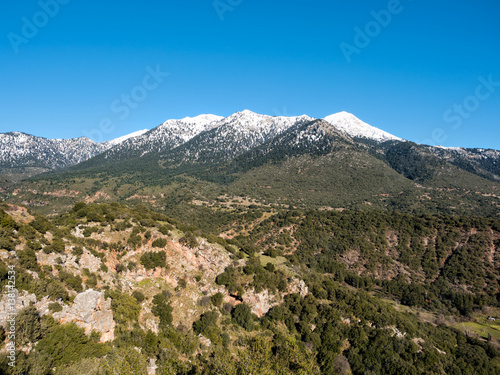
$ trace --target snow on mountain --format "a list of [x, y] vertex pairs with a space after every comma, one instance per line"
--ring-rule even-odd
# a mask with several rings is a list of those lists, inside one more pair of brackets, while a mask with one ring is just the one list
[[148, 129], [143, 129], [145, 130], [140, 130], [108, 141], [102, 143], [107, 147], [105, 148], [110, 148], [119, 144], [131, 138], [137, 137], [142, 135], [149, 131]]
[[174, 119], [168, 120], [155, 128], [143, 134], [126, 140], [108, 150], [101, 157], [105, 159], [123, 159], [145, 155], [154, 152], [166, 152], [186, 142], [198, 134], [211, 129], [216, 126], [217, 122], [224, 117], [208, 114], [204, 114], [194, 117], [188, 117], [181, 119]]
[[144, 134], [148, 130], [142, 130], [106, 142], [98, 143], [86, 137], [82, 137], [71, 139], [49, 139], [35, 136], [19, 132], [13, 132], [0, 134], [0, 167], [14, 168], [19, 167], [36, 167], [48, 169], [57, 169], [62, 168], [80, 163], [96, 156], [107, 150], [120, 144], [127, 140]]
[[210, 130], [200, 134], [173, 150], [166, 156], [167, 160], [175, 161], [175, 163], [198, 162], [215, 162], [230, 159], [254, 147], [258, 146], [280, 134], [291, 127], [298, 124], [314, 120], [306, 115], [296, 117], [272, 116], [258, 114], [248, 110], [244, 110], [222, 119], [212, 124], [213, 128]]
[[[211, 129], [217, 126], [217, 121], [222, 120], [224, 117], [208, 114], [204, 114], [194, 117], [188, 117], [177, 120], [168, 120], [161, 125], [154, 129], [156, 134], [163, 132], [173, 139], [176, 144], [179, 144], [187, 141], [198, 134]], [[149, 137], [154, 136], [152, 133]]]
[[0, 166], [9, 168], [22, 167], [37, 167], [53, 169], [60, 168], [75, 164], [88, 159], [102, 152], [106, 147], [96, 143], [88, 138], [83, 137], [72, 139], [48, 139], [18, 132], [0, 134]]
[[[390, 140], [404, 141], [397, 137], [365, 123], [349, 113], [341, 112], [327, 117], [323, 120], [317, 120], [305, 115], [293, 117], [261, 115], [248, 110], [244, 110], [225, 117], [208, 114], [169, 120], [151, 130], [141, 130], [106, 142], [98, 143], [84, 137], [72, 139], [48, 139], [18, 132], [0, 134], [0, 173], [17, 168], [33, 167], [41, 171], [62, 168], [82, 163], [78, 168], [86, 168], [90, 166], [100, 166], [105, 169], [108, 162], [132, 159], [150, 154], [159, 156], [162, 164], [176, 166], [193, 164], [218, 163], [230, 160], [242, 155], [240, 162], [244, 163], [247, 158], [246, 152], [253, 149], [261, 155], [273, 154], [312, 152], [320, 154], [329, 150], [339, 142], [357, 142], [349, 137], [359, 137], [382, 142]], [[487, 178], [496, 180], [500, 174], [500, 151], [490, 150], [436, 147], [428, 146], [430, 151], [440, 158], [462, 167], [467, 166], [467, 170], [474, 171]]]
[[294, 117], [261, 115], [248, 110], [244, 110], [236, 113], [222, 120], [217, 128], [218, 138], [230, 135], [234, 137], [247, 137], [249, 142], [252, 142], [247, 146], [252, 147], [257, 143], [261, 143], [279, 134], [299, 122], [313, 121], [313, 118], [305, 115]]
[[324, 120], [328, 122], [336, 128], [344, 132], [353, 137], [368, 138], [380, 142], [395, 140], [402, 141], [402, 139], [382, 130], [365, 123], [357, 118], [353, 115], [347, 112], [338, 112], [340, 113], [333, 114], [324, 118]]

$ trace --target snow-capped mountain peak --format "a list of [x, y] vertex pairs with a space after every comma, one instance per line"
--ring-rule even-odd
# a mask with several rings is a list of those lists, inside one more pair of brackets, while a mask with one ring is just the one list
[[326, 117], [323, 119], [339, 130], [344, 132], [353, 137], [367, 138], [381, 142], [392, 140], [396, 140], [401, 141], [402, 139], [382, 130], [372, 126], [362, 121], [350, 113], [343, 111]]
[[182, 121], [182, 122], [194, 124], [203, 126], [212, 122], [217, 121], [223, 119], [223, 118], [224, 117], [211, 114], [203, 114], [193, 117], [186, 117], [177, 121]]
[[246, 109], [242, 111], [237, 112], [221, 121], [221, 126], [231, 126], [240, 131], [246, 132], [249, 131], [277, 134], [300, 121], [310, 121], [314, 119], [306, 115], [289, 117], [290, 116], [272, 116], [259, 114]]

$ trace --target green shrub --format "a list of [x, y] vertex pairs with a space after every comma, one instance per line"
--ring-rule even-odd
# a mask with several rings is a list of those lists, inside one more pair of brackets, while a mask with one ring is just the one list
[[42, 355], [51, 365], [56, 367], [73, 363], [85, 358], [97, 357], [101, 357], [106, 354], [108, 350], [106, 345], [94, 343], [85, 334], [83, 329], [78, 327], [73, 323], [57, 326], [48, 332], [45, 338], [41, 339], [36, 346], [36, 351]]
[[59, 272], [59, 276], [61, 280], [62, 281], [69, 287], [76, 291], [77, 292], [82, 292], [83, 288], [82, 284], [83, 282], [82, 278], [78, 275], [74, 275], [71, 273], [62, 270], [60, 271]]
[[37, 251], [42, 249], [42, 246], [40, 242], [38, 241], [34, 241], [28, 240], [27, 242], [27, 246], [31, 249]]
[[127, 266], [127, 268], [131, 271], [135, 270], [137, 268], [137, 264], [135, 262], [131, 261], [130, 260]]
[[162, 238], [157, 238], [159, 239], [155, 239], [152, 243], [153, 248], [154, 247], [161, 248], [165, 248], [167, 244], [167, 240]]
[[83, 255], [83, 248], [80, 246], [75, 246], [72, 250], [72, 254], [77, 257]]
[[184, 289], [185, 288], [187, 287], [187, 283], [185, 279], [182, 278], [178, 280], [178, 286]]
[[121, 324], [125, 324], [128, 322], [137, 322], [141, 308], [136, 299], [130, 295], [121, 292], [117, 290], [109, 292], [106, 295], [112, 299], [111, 306], [114, 314], [114, 318], [117, 323]]
[[63, 308], [61, 304], [56, 302], [51, 302], [48, 307], [51, 312], [54, 313], [59, 312], [63, 310]]
[[217, 321], [219, 314], [215, 311], [210, 311], [201, 315], [199, 320], [195, 321], [193, 324], [193, 329], [196, 334], [204, 333], [208, 329], [211, 327], [216, 327]]
[[147, 374], [147, 360], [146, 356], [131, 348], [114, 348], [109, 354], [106, 359], [106, 375], [124, 375], [143, 374]]
[[158, 228], [159, 232], [163, 234], [164, 235], [170, 235], [170, 231], [174, 229], [174, 227], [172, 225], [168, 224], [164, 225], [163, 225]]
[[197, 237], [194, 232], [190, 231], [186, 232], [185, 232], [184, 236], [179, 239], [179, 242], [191, 248], [193, 248], [197, 246], [198, 244]]
[[173, 309], [168, 302], [167, 298], [164, 294], [160, 293], [154, 296], [152, 302], [153, 302], [153, 306], [151, 310], [154, 315], [160, 318], [160, 328], [163, 329], [167, 328], [171, 324], [173, 319], [172, 314]]
[[153, 269], [157, 267], [165, 267], [166, 265], [166, 252], [164, 251], [161, 251], [157, 252], [148, 252], [142, 255], [140, 259], [141, 264], [147, 269]]
[[224, 297], [222, 293], [219, 292], [211, 296], [211, 300], [215, 307], [216, 306], [220, 306], [222, 304], [223, 298]]
[[136, 299], [138, 303], [142, 303], [146, 298], [142, 292], [138, 290], [134, 290], [132, 294], [132, 296]]
[[37, 341], [41, 338], [42, 334], [42, 328], [40, 322], [40, 317], [37, 310], [34, 306], [28, 306], [21, 310], [20, 310], [15, 319], [16, 325], [16, 337], [19, 344], [23, 345], [30, 342], [33, 343]]
[[19, 262], [21, 266], [32, 271], [39, 272], [40, 268], [38, 264], [36, 255], [34, 251], [35, 250], [33, 250], [29, 248], [25, 248], [25, 249], [17, 252], [18, 258], [19, 258]]
[[252, 330], [253, 326], [254, 326], [253, 321], [253, 315], [249, 306], [245, 303], [241, 303], [236, 305], [234, 309], [232, 310], [231, 314], [234, 321], [239, 325], [247, 330]]

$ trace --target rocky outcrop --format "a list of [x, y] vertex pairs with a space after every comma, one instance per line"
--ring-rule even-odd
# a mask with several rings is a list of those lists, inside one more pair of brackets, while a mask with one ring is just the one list
[[287, 293], [285, 294], [292, 294], [296, 293], [300, 295], [301, 297], [305, 297], [308, 293], [308, 288], [304, 281], [296, 278], [293, 278], [288, 285]]
[[[247, 291], [243, 296], [243, 301], [249, 305], [253, 313], [260, 317], [264, 315], [273, 307], [281, 303], [283, 297], [278, 294], [273, 294], [266, 289], [259, 293], [257, 293], [253, 290]], [[308, 293], [308, 288], [304, 281], [299, 279], [294, 278], [289, 282], [287, 292], [282, 295], [297, 293], [302, 297], [305, 297]]]
[[[92, 289], [77, 295], [72, 306], [63, 305], [63, 310], [53, 314], [54, 319], [58, 320], [61, 324], [73, 322], [84, 329], [86, 334], [90, 334], [94, 330], [102, 333], [101, 342], [112, 341], [114, 338], [115, 321], [113, 319], [113, 314], [111, 308], [111, 299], [105, 299], [104, 292], [93, 291]], [[20, 292], [14, 289], [15, 298], [15, 311], [17, 312], [26, 307], [32, 305], [37, 309], [41, 316], [46, 315], [51, 313], [49, 309], [50, 300], [49, 297], [44, 297], [39, 302], [34, 294], [30, 294], [25, 291]], [[6, 327], [6, 322], [10, 306], [7, 294], [6, 292], [0, 302], [0, 325]]]
[[99, 292], [91, 289], [77, 295], [72, 306], [63, 306], [63, 310], [52, 315], [61, 323], [66, 323], [73, 322], [85, 329], [85, 333], [88, 334], [94, 330], [102, 333], [101, 342], [112, 341], [114, 338], [115, 321], [113, 319], [113, 314], [111, 308], [111, 299], [105, 299], [104, 292]]
[[255, 293], [253, 289], [248, 291], [243, 295], [243, 301], [249, 305], [251, 309], [252, 313], [256, 314], [258, 317], [262, 317], [264, 315], [273, 307], [279, 304], [280, 300], [278, 295], [274, 295], [266, 289], [259, 293]]
[[92, 273], [99, 271], [102, 264], [102, 261], [89, 252], [88, 250], [84, 249], [84, 251], [80, 258], [79, 263], [81, 269], [87, 268]]

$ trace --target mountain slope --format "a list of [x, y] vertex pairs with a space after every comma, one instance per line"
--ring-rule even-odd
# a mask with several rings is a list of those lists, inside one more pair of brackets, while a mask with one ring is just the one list
[[[9, 270], [16, 270], [16, 340], [6, 336], [0, 345], [0, 374], [84, 374], [98, 373], [137, 374], [335, 374], [498, 374], [498, 327], [487, 318], [498, 313], [498, 245], [500, 223], [491, 220], [427, 215], [423, 217], [386, 213], [281, 211], [264, 220], [247, 235], [241, 230], [235, 238], [226, 240], [141, 206], [129, 207], [115, 203], [109, 204], [80, 204], [56, 217], [45, 217], [19, 206], [0, 204], [0, 282], [9, 286]], [[0, 332], [9, 332], [13, 298], [6, 292], [0, 302]], [[458, 331], [463, 324], [487, 325], [493, 337], [480, 337]], [[15, 366], [9, 365], [8, 350], [16, 349]]]
[[261, 115], [246, 110], [234, 114], [218, 122], [216, 127], [209, 131], [200, 134], [189, 141], [168, 153], [162, 157], [162, 163], [167, 166], [169, 163], [176, 164], [199, 163], [206, 164], [219, 164], [222, 162], [230, 160], [239, 155], [270, 140], [292, 127], [311, 120], [308, 116], [290, 117], [285, 117], [281, 116], [277, 117]]
[[[190, 205], [212, 201], [223, 195], [246, 197], [267, 204], [277, 203], [304, 208], [350, 209], [394, 209], [406, 212], [444, 212], [452, 214], [476, 213], [489, 216], [499, 216], [500, 199], [497, 170], [498, 152], [491, 150], [451, 150], [421, 145], [406, 141], [390, 140], [375, 143], [373, 138], [351, 136], [336, 123], [304, 117], [270, 117], [244, 110], [226, 118], [207, 116], [192, 119], [172, 120], [140, 136], [130, 139], [87, 161], [49, 176], [38, 177], [36, 182], [26, 181], [8, 196], [15, 202], [29, 202], [41, 206], [68, 206], [78, 199], [93, 200], [120, 199], [137, 201], [144, 197], [157, 206], [174, 208], [184, 204]], [[51, 192], [70, 188], [65, 194], [52, 197]], [[360, 121], [350, 115], [341, 115], [355, 125]]]
[[207, 114], [209, 115], [201, 115], [192, 118], [188, 117], [177, 120], [169, 120], [146, 133], [138, 137], [127, 140], [112, 148], [98, 157], [93, 163], [94, 165], [108, 161], [124, 160], [142, 156], [152, 153], [161, 153], [166, 152], [186, 142], [198, 134], [211, 129], [217, 126], [217, 122], [223, 117]]
[[24, 166], [37, 167], [52, 169], [61, 168], [81, 162], [90, 158], [103, 151], [106, 146], [98, 144], [87, 138], [83, 137], [72, 139], [48, 139], [17, 132], [0, 134], [0, 167], [5, 167], [12, 168]]

